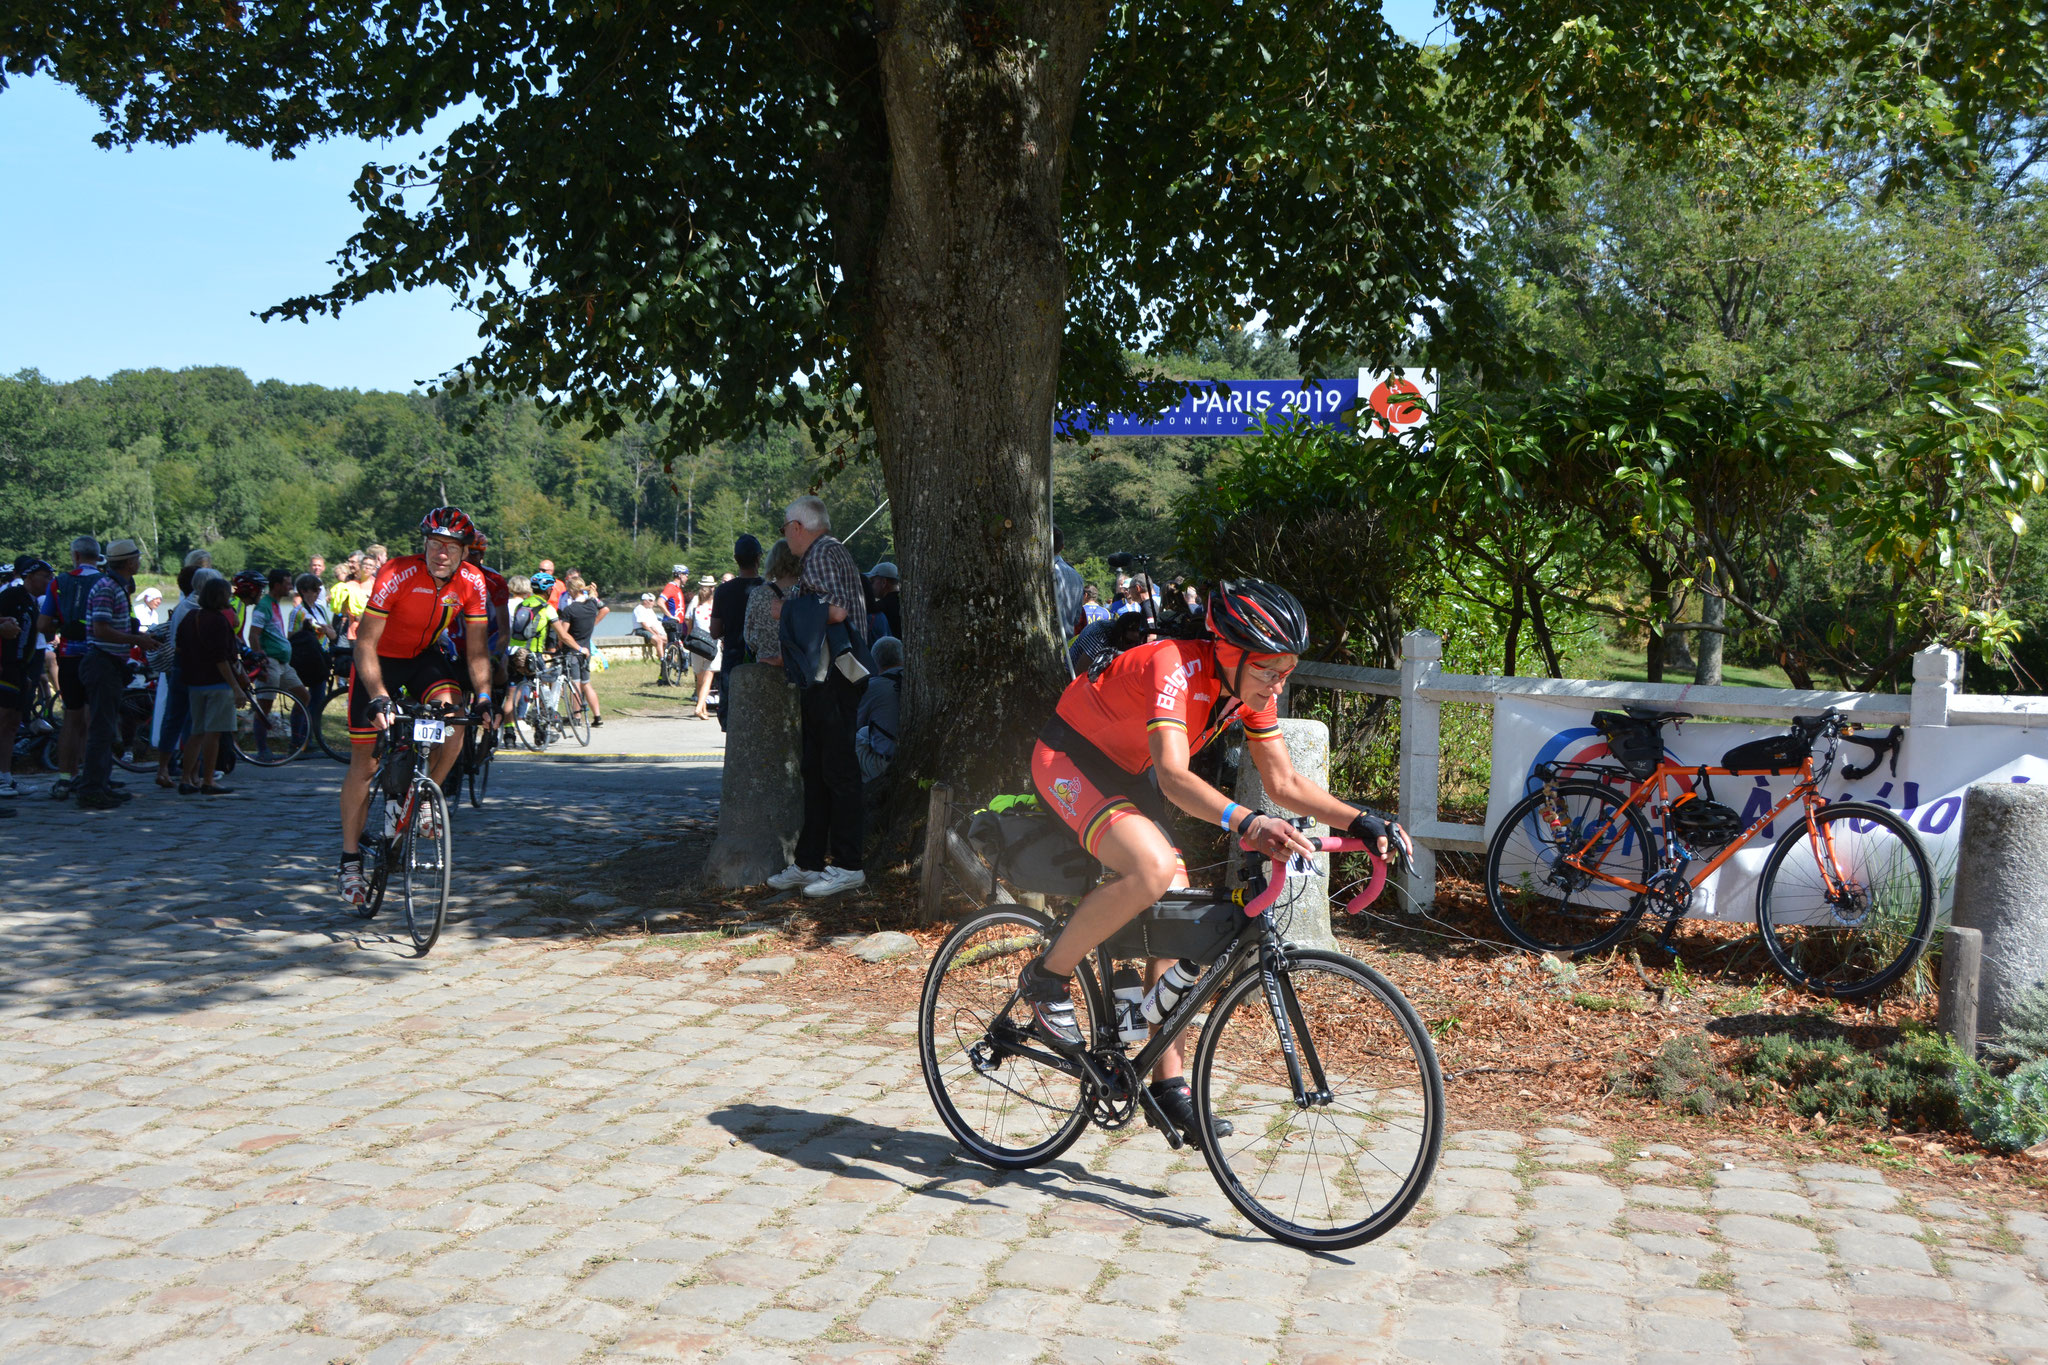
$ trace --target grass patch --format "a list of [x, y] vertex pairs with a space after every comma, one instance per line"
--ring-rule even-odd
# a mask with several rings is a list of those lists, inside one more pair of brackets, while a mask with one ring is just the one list
[[1710, 1115], [1747, 1098], [1747, 1088], [1717, 1064], [1707, 1043], [1698, 1037], [1681, 1037], [1666, 1042], [1641, 1071], [1633, 1070], [1624, 1060], [1607, 1076], [1612, 1092], [1620, 1095], [1648, 1099], [1681, 1112], [1701, 1116]]
[[1836, 1038], [1796, 1041], [1784, 1034], [1765, 1037], [1740, 1066], [1756, 1090], [1776, 1097], [1789, 1110], [1802, 1117], [1879, 1128], [1894, 1126], [1918, 1130], [1957, 1130], [1964, 1123], [1953, 1075], [1963, 1059], [1948, 1040], [1932, 1033], [1910, 1037], [1873, 1053]]
[[1578, 1008], [1596, 1012], [1639, 1012], [1643, 1007], [1642, 1002], [1584, 992], [1572, 994], [1571, 1003]]

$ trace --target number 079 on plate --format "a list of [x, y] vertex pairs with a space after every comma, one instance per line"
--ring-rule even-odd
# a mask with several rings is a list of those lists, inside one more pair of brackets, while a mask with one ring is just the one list
[[446, 738], [447, 726], [443, 721], [422, 719], [414, 722], [414, 741], [422, 744], [442, 742]]

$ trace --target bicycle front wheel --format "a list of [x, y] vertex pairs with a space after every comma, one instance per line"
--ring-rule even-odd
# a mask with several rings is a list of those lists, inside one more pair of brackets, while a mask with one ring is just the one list
[[344, 687], [339, 690], [329, 692], [322, 700], [315, 719], [314, 736], [319, 748], [331, 759], [345, 763], [351, 760], [351, 743], [348, 731], [348, 689]]
[[436, 942], [444, 926], [452, 879], [452, 841], [447, 804], [438, 785], [429, 780], [415, 783], [412, 815], [394, 851], [400, 896], [412, 942], [419, 956], [424, 956]]
[[475, 809], [480, 809], [488, 789], [491, 765], [497, 745], [497, 734], [479, 724], [472, 726], [473, 738], [469, 741], [473, 748], [467, 757], [467, 779], [470, 804]]
[[[1443, 1080], [1427, 1029], [1400, 991], [1373, 969], [1342, 954], [1294, 949], [1268, 992], [1263, 969], [1249, 969], [1228, 986], [1212, 1009], [1196, 1051], [1192, 1084], [1200, 1130], [1226, 1120], [1235, 1131], [1197, 1144], [1226, 1197], [1255, 1226], [1283, 1243], [1305, 1249], [1341, 1249], [1374, 1239], [1396, 1226], [1424, 1194], [1437, 1163], [1444, 1129]], [[1296, 1071], [1306, 1104], [1296, 1095]]]
[[1625, 797], [1602, 783], [1569, 780], [1538, 791], [1513, 806], [1489, 840], [1485, 873], [1488, 904], [1500, 926], [1518, 944], [1532, 951], [1572, 955], [1597, 952], [1622, 939], [1640, 914], [1637, 892], [1597, 878], [1595, 872], [1645, 885], [1653, 873], [1655, 853], [1649, 829], [1636, 806], [1623, 807]]
[[1881, 806], [1843, 801], [1813, 812], [1781, 836], [1765, 866], [1758, 888], [1757, 921], [1772, 961], [1788, 979], [1815, 992], [1844, 999], [1878, 994], [1904, 976], [1928, 945], [1933, 925], [1933, 878], [1925, 851], [1908, 824]]
[[[1045, 916], [1017, 907], [999, 906], [969, 916], [942, 944], [928, 969], [918, 1016], [920, 1061], [927, 1088], [943, 1124], [975, 1160], [1003, 1169], [1024, 1169], [1055, 1159], [1075, 1142], [1088, 1124], [1093, 1088], [1033, 1032], [1030, 1008], [1017, 998], [1017, 980], [1022, 967], [1045, 950], [1057, 931]], [[1099, 1010], [1089, 973], [1076, 972], [1075, 1010], [1084, 1036], [1091, 1036]]]
[[234, 746], [240, 757], [260, 766], [279, 766], [289, 762], [305, 749], [311, 737], [312, 719], [308, 708], [291, 693], [268, 687], [254, 688], [252, 704], [237, 713]]

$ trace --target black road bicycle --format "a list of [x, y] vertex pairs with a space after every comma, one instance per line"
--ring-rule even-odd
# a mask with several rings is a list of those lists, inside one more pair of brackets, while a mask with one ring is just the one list
[[[1097, 951], [1075, 972], [1075, 1013], [1089, 1044], [1073, 1052], [1041, 1034], [1017, 992], [1018, 972], [1054, 940], [1062, 922], [1019, 905], [993, 904], [963, 920], [937, 951], [926, 978], [919, 1010], [920, 1059], [928, 1090], [947, 1130], [979, 1161], [1005, 1170], [1040, 1166], [1064, 1154], [1091, 1122], [1113, 1131], [1142, 1113], [1176, 1150], [1184, 1141], [1143, 1084], [1156, 1059], [1186, 1027], [1199, 1026], [1191, 1073], [1198, 1148], [1226, 1197], [1253, 1224], [1282, 1243], [1313, 1250], [1341, 1249], [1376, 1238], [1397, 1225], [1427, 1189], [1445, 1130], [1443, 1080], [1426, 1026], [1400, 991], [1373, 968], [1343, 954], [1292, 945], [1272, 912], [1288, 887], [1313, 869], [1305, 858], [1286, 865], [1250, 855], [1243, 892], [1174, 891]], [[1112, 956], [1174, 955], [1161, 945], [1191, 928], [1214, 944], [1214, 958], [1144, 1044], [1132, 1054], [1111, 1011]], [[1346, 909], [1362, 909], [1382, 887], [1387, 867], [1375, 854], [1372, 882]], [[1332, 837], [1313, 840], [1324, 852], [1360, 851], [1362, 840]], [[1229, 1125], [1228, 1136], [1209, 1137], [1219, 1119]]]
[[447, 800], [429, 772], [433, 751], [447, 736], [448, 725], [468, 723], [463, 709], [439, 703], [394, 702], [394, 722], [378, 738], [378, 765], [372, 781], [369, 812], [362, 842], [366, 898], [361, 914], [366, 919], [379, 913], [393, 877], [417, 955], [424, 956], [435, 944], [444, 926], [452, 882], [452, 841]]

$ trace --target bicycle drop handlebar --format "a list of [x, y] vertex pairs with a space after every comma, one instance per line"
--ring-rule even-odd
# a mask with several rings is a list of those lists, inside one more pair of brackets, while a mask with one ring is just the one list
[[[1388, 868], [1385, 858], [1359, 838], [1332, 835], [1308, 838], [1310, 843], [1323, 853], [1364, 852], [1369, 855], [1372, 869], [1365, 888], [1344, 905], [1344, 911], [1355, 916], [1376, 900], [1386, 884]], [[1243, 908], [1247, 917], [1256, 917], [1276, 903], [1288, 879], [1288, 865], [1294, 855], [1271, 858], [1273, 865], [1266, 889], [1246, 902]], [[1240, 842], [1245, 852], [1256, 852], [1255, 847]]]

